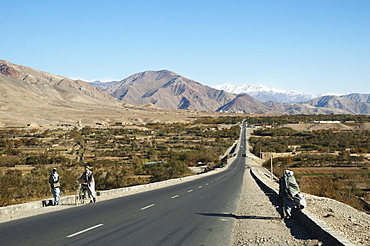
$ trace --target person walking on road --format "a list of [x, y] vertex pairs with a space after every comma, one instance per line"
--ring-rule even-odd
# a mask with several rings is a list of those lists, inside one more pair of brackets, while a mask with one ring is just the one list
[[282, 201], [283, 206], [282, 207], [282, 219], [289, 219], [292, 215], [292, 208], [298, 207], [300, 203], [299, 200], [304, 197], [300, 197], [300, 190], [295, 178], [293, 175], [294, 175], [293, 171], [288, 170], [284, 170], [283, 173], [283, 177], [279, 179], [279, 197]]
[[79, 183], [81, 182], [82, 184], [83, 185], [87, 187], [88, 192], [88, 196], [90, 200], [90, 203], [95, 203], [96, 201], [95, 183], [93, 175], [89, 165], [85, 165], [85, 171], [81, 176], [76, 182]]
[[49, 181], [51, 188], [54, 199], [54, 204], [52, 205], [57, 205], [59, 204], [60, 194], [60, 188], [59, 175], [57, 172], [57, 168], [53, 168], [52, 171], [52, 172], [49, 178]]

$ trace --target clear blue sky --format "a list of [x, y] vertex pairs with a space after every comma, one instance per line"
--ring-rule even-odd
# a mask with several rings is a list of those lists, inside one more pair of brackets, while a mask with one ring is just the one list
[[264, 0], [134, 0], [99, 1], [67, 0], [58, 1], [54, 0], [1, 0], [0, 9], [0, 58], [18, 64], [70, 78], [80, 78], [88, 80], [123, 79], [135, 73], [150, 70], [168, 69], [188, 78], [209, 86], [227, 83], [238, 85], [245, 84], [259, 84], [280, 89], [298, 91], [308, 93], [370, 93], [370, 0], [296, 0], [292, 1]]

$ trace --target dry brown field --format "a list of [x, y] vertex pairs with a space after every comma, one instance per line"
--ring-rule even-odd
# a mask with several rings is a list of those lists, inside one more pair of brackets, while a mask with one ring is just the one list
[[366, 203], [370, 204], [370, 196], [369, 181], [368, 176], [369, 178], [370, 168], [352, 167], [305, 167], [303, 168], [289, 168], [295, 173], [300, 186], [303, 192], [305, 192], [321, 196], [326, 196], [343, 202], [362, 210], [369, 212], [369, 206], [364, 204]]
[[298, 174], [325, 174], [344, 173], [361, 173], [365, 170], [363, 168], [357, 167], [305, 167], [303, 168], [290, 168], [290, 170], [291, 170]]
[[21, 171], [23, 175], [27, 173], [30, 173], [31, 171], [34, 167], [30, 165], [16, 165], [13, 167], [0, 167], [0, 170], [4, 171], [7, 170], [19, 170]]

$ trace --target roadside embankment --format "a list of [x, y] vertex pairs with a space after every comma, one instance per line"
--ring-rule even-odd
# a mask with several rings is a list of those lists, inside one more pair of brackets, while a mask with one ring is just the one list
[[[348, 239], [337, 231], [335, 230], [308, 209], [310, 206], [314, 204], [313, 200], [313, 196], [306, 194], [306, 199], [308, 199], [308, 203], [307, 209], [300, 210], [294, 210], [293, 217], [297, 218], [305, 227], [310, 229], [317, 237], [321, 238], [325, 238], [325, 242], [329, 245], [347, 245], [345, 246], [355, 245]], [[262, 185], [273, 193], [276, 197], [278, 196], [279, 188], [276, 178], [271, 179], [270, 172], [260, 167], [251, 167], [251, 174], [259, 181], [260, 185]], [[365, 241], [362, 239], [358, 240], [358, 239], [353, 238], [351, 239], [357, 243], [360, 241]], [[332, 200], [332, 204], [340, 202]], [[367, 245], [368, 240], [366, 244], [355, 244], [358, 245]], [[311, 207], [311, 210], [315, 210], [315, 207]], [[344, 203], [343, 209], [347, 207]], [[358, 211], [359, 214], [363, 212]], [[318, 197], [317, 197], [319, 199], [323, 199]]]

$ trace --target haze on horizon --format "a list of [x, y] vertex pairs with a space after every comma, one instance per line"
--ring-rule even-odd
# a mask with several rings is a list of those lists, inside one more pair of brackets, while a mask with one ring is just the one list
[[2, 23], [0, 30], [4, 35], [0, 40], [1, 54], [0, 59], [54, 74], [72, 78], [81, 78], [85, 80], [121, 80], [137, 72], [166, 69], [206, 85], [213, 86], [225, 83], [236, 85], [249, 84], [259, 84], [267, 87], [313, 94], [336, 93], [342, 94], [355, 93], [369, 93], [370, 65], [370, 1], [352, 0], [324, 1], [320, 0], [306, 1], [245, 1], [239, 0], [193, 1], [148, 0], [128, 1], [110, 0], [102, 2], [83, 1], [46, 1], [2, 0]]

